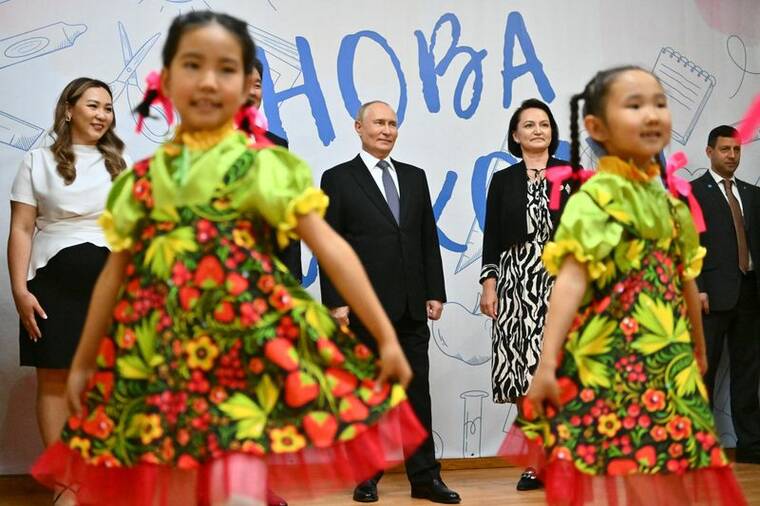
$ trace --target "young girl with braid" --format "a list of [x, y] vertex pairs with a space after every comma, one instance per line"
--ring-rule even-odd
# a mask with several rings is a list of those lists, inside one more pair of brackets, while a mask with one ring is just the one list
[[[267, 485], [293, 496], [361, 482], [416, 448], [426, 435], [404, 397], [411, 372], [392, 328], [354, 252], [322, 219], [328, 198], [312, 185], [309, 166], [282, 148], [250, 145], [248, 136], [234, 128], [233, 120], [250, 90], [255, 50], [245, 21], [209, 11], [193, 11], [176, 17], [167, 33], [160, 83], [146, 98], [170, 99], [183, 120], [173, 140], [160, 146], [152, 158], [139, 162], [114, 182], [101, 223], [113, 250], [97, 283], [67, 385], [72, 412], [59, 441], [47, 449], [31, 471], [44, 484], [69, 487], [57, 504], [132, 506], [252, 505], [265, 503]], [[349, 303], [378, 340], [379, 358], [336, 324], [325, 307], [314, 301], [274, 256], [273, 235], [282, 245], [301, 236]]]
[[579, 102], [583, 102], [583, 124], [593, 139], [604, 147], [608, 156], [600, 158], [597, 172], [569, 199], [553, 241], [546, 245], [542, 260], [557, 280], [551, 295], [540, 362], [514, 428], [504, 442], [502, 453], [517, 463], [541, 466], [549, 505], [609, 504], [614, 505], [738, 505], [747, 504], [720, 446], [702, 378], [707, 365], [696, 281], [704, 254], [688, 207], [663, 189], [657, 155], [668, 144], [671, 134], [671, 116], [662, 86], [651, 72], [629, 65], [599, 72], [571, 102], [572, 177], [580, 182], [578, 127]]

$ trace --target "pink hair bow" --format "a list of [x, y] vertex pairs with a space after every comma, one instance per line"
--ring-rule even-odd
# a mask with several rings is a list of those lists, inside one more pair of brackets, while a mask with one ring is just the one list
[[163, 92], [161, 86], [160, 73], [152, 70], [146, 78], [146, 88], [143, 101], [137, 109], [140, 116], [136, 126], [137, 134], [142, 131], [143, 124], [146, 116], [149, 116], [150, 106], [154, 101], [158, 100], [163, 108], [167, 121], [167, 125], [172, 125], [174, 121], [173, 107], [171, 101]]
[[558, 210], [561, 204], [560, 197], [564, 183], [568, 180], [577, 180], [582, 184], [592, 176], [595, 172], [585, 169], [574, 170], [570, 165], [550, 167], [546, 172], [546, 177], [551, 185], [549, 208], [553, 210]]
[[254, 106], [241, 107], [236, 114], [234, 118], [234, 122], [237, 128], [253, 137], [254, 145], [261, 148], [271, 146], [273, 144], [266, 135], [268, 128], [268, 122], [262, 113]]
[[752, 104], [739, 124], [737, 128], [741, 143], [744, 144], [750, 142], [760, 126], [760, 93], [755, 98]]
[[694, 220], [697, 231], [701, 233], [705, 231], [706, 227], [703, 214], [700, 206], [693, 194], [690, 182], [677, 175], [676, 171], [686, 166], [687, 162], [687, 157], [682, 151], [678, 151], [671, 156], [667, 161], [666, 168], [666, 182], [668, 189], [673, 196], [677, 198], [680, 196], [686, 197], [689, 205], [690, 211]]

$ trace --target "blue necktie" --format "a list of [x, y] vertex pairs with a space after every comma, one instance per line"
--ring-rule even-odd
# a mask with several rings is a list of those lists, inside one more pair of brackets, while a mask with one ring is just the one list
[[382, 178], [386, 199], [389, 207], [397, 223], [399, 223], [400, 207], [399, 194], [390, 172], [390, 164], [384, 160], [380, 160], [376, 165], [382, 169]]

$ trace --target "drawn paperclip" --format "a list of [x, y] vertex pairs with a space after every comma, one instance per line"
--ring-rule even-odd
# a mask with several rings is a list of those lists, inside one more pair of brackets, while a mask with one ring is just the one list
[[[137, 69], [160, 37], [161, 33], [156, 33], [147, 40], [137, 51], [133, 53], [124, 25], [118, 21], [119, 33], [124, 64], [123, 68], [116, 78], [110, 83], [115, 102], [122, 94], [126, 90], [127, 101], [135, 123], [139, 120], [137, 113], [133, 112], [134, 108], [142, 101], [143, 91], [138, 81], [137, 74]], [[171, 132], [165, 113], [159, 108], [151, 105], [151, 117], [145, 121], [142, 134], [153, 142], [161, 144]]]
[[76, 39], [87, 30], [87, 26], [83, 24], [69, 24], [62, 22], [58, 22], [14, 35], [0, 40], [0, 69], [4, 68], [60, 50], [73, 46]]
[[43, 133], [43, 129], [35, 125], [29, 123], [21, 119], [0, 111], [0, 143], [2, 143], [25, 151], [29, 150]]

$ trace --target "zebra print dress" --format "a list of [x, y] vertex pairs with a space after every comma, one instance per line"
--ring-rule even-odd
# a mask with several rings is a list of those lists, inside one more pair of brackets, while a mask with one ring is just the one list
[[498, 316], [492, 328], [492, 378], [493, 400], [497, 403], [515, 402], [517, 398], [526, 394], [539, 360], [542, 342], [544, 322], [547, 310], [549, 294], [554, 280], [545, 270], [541, 258], [544, 246], [551, 238], [552, 226], [548, 205], [547, 180], [528, 181], [528, 196], [527, 221], [529, 238], [527, 242], [514, 245], [501, 253], [497, 278]]

